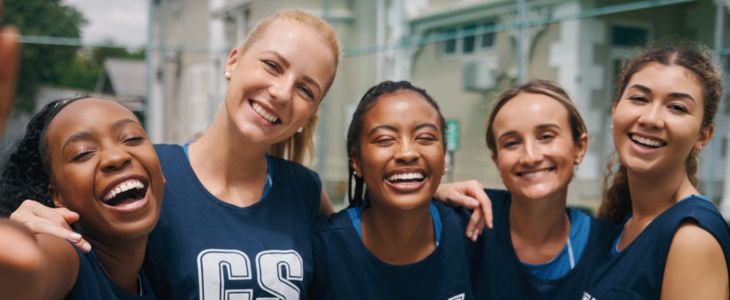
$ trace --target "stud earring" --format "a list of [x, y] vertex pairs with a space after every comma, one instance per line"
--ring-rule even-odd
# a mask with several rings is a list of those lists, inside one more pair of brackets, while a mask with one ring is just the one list
[[225, 79], [229, 81], [230, 81], [232, 75], [229, 71], [225, 71], [224, 74]]
[[297, 133], [302, 133], [303, 131], [303, 127], [299, 127], [297, 130]]

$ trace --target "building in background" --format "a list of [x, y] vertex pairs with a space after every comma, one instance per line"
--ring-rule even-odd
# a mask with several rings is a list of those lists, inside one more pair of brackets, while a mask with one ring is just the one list
[[[588, 123], [590, 151], [579, 168], [569, 196], [571, 204], [592, 207], [597, 205], [606, 162], [613, 150], [609, 127], [613, 80], [619, 64], [637, 45], [671, 36], [695, 40], [728, 54], [722, 43], [730, 31], [724, 20], [727, 10], [725, 1], [679, 0], [583, 0], [509, 0], [381, 0], [365, 1], [343, 0], [308, 0], [292, 1], [270, 0], [150, 0], [150, 34], [147, 53], [150, 94], [148, 131], [156, 141], [180, 143], [190, 139], [211, 121], [225, 93], [223, 66], [230, 49], [237, 47], [255, 24], [278, 9], [300, 8], [321, 16], [330, 21], [338, 32], [344, 52], [335, 82], [320, 107], [315, 160], [309, 165], [319, 172], [332, 199], [344, 199], [347, 183], [346, 132], [352, 112], [363, 93], [380, 80], [409, 80], [426, 89], [439, 103], [446, 118], [459, 125], [458, 148], [451, 158], [450, 179], [478, 179], [490, 186], [501, 186], [500, 180], [484, 141], [484, 122], [494, 94], [505, 88], [531, 79], [547, 79], [558, 83], [568, 91]], [[700, 169], [701, 190], [716, 201], [721, 200], [725, 182], [729, 107], [723, 104], [716, 118], [716, 136], [703, 152]]]

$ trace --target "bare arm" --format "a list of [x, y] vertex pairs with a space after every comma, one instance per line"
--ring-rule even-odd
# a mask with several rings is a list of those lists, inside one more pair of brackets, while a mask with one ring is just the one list
[[321, 194], [321, 198], [320, 205], [319, 214], [323, 216], [330, 216], [334, 211], [334, 209], [328, 195], [324, 189], [322, 189]]
[[69, 225], [79, 220], [79, 215], [65, 208], [51, 208], [43, 205], [36, 201], [30, 200], [25, 200], [16, 211], [11, 214], [10, 219], [19, 222], [26, 226], [34, 233], [43, 233], [53, 235], [60, 238], [65, 239], [74, 244], [85, 252], [89, 252], [91, 248], [90, 244], [79, 234], [71, 230]]
[[729, 299], [728, 273], [726, 261], [719, 243], [710, 233], [693, 223], [684, 223], [677, 231], [674, 237], [668, 254], [662, 286], [661, 299]]
[[43, 234], [34, 236], [29, 230], [19, 223], [7, 220], [0, 220], [0, 247], [0, 299], [62, 299], [74, 285], [77, 277], [79, 265], [78, 257], [73, 247], [65, 241], [54, 236]]
[[[0, 65], [0, 137], [4, 131], [5, 122], [9, 116], [13, 106], [14, 101], [15, 89], [17, 83], [19, 54], [18, 32], [12, 27], [9, 26], [0, 28], [0, 62], [2, 62]], [[0, 16], [2, 16], [2, 0], [0, 0]]]
[[466, 207], [474, 210], [470, 221], [466, 229], [466, 235], [472, 240], [476, 240], [478, 235], [481, 233], [485, 225], [489, 228], [493, 227], [492, 208], [491, 202], [484, 191], [484, 187], [479, 181], [473, 180], [450, 183], [444, 183], [439, 186], [434, 196], [438, 200], [454, 206]]

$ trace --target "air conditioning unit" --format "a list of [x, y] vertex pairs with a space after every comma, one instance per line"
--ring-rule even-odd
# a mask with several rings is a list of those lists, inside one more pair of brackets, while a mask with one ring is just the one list
[[497, 83], [497, 78], [496, 63], [492, 63], [485, 59], [464, 61], [462, 68], [462, 81], [464, 90], [468, 91], [481, 92], [495, 88]]

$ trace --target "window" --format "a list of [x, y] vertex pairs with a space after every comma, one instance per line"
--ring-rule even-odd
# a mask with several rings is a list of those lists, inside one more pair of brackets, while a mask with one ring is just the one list
[[495, 32], [482, 33], [483, 31], [492, 30], [495, 22], [482, 22], [478, 23], [472, 23], [456, 26], [449, 28], [443, 29], [439, 32], [449, 38], [441, 43], [441, 53], [446, 56], [469, 55], [473, 55], [485, 51], [491, 50], [494, 46]]
[[619, 46], [632, 47], [644, 45], [648, 39], [648, 30], [643, 28], [638, 27], [634, 27], [615, 25], [611, 27], [612, 46]]

